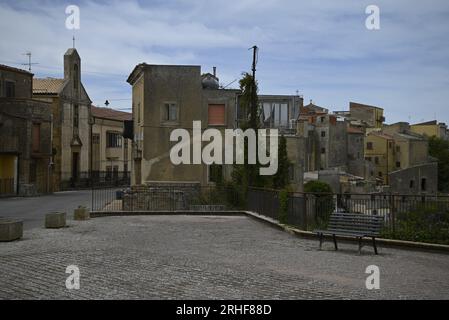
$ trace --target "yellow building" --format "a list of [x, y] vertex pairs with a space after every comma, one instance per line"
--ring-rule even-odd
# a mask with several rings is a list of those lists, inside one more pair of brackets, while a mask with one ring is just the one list
[[132, 114], [108, 108], [103, 108], [91, 106], [92, 120], [92, 177], [95, 178], [108, 180], [127, 179], [130, 177], [130, 167], [132, 147], [132, 141], [123, 137], [124, 121], [128, 121], [132, 120]]
[[388, 184], [388, 174], [396, 169], [395, 148], [395, 142], [393, 136], [380, 132], [373, 131], [366, 136], [365, 141], [365, 146], [364, 151], [366, 160], [373, 163], [373, 168], [367, 174], [367, 178], [375, 178], [380, 179], [384, 184]]
[[382, 108], [375, 106], [368, 105], [352, 102], [350, 102], [350, 118], [361, 121], [363, 123], [370, 129], [366, 131], [371, 131], [374, 129], [380, 130], [384, 122], [385, 122], [384, 111]]
[[432, 121], [415, 124], [410, 126], [410, 130], [415, 133], [423, 135], [429, 137], [435, 136], [439, 138], [447, 140], [448, 138], [447, 125], [443, 123], [439, 123], [436, 120]]

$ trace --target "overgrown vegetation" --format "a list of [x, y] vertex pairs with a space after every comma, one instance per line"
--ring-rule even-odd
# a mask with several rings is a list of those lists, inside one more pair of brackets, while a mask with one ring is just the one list
[[[304, 186], [304, 192], [312, 194], [315, 196], [314, 208], [315, 214], [315, 222], [312, 228], [326, 228], [331, 214], [335, 210], [335, 206], [333, 196], [332, 189], [330, 185], [324, 182], [320, 181], [308, 181]], [[311, 201], [312, 199], [307, 200]]]
[[449, 192], [449, 141], [444, 140], [440, 138], [434, 136], [429, 139], [429, 152], [430, 156], [435, 157], [438, 161], [438, 190], [442, 192]]
[[287, 223], [288, 215], [288, 190], [284, 189], [279, 192], [279, 201], [280, 205], [279, 212], [279, 222], [284, 224]]
[[393, 239], [405, 240], [409, 241], [444, 244], [449, 244], [449, 210], [447, 207], [443, 208], [435, 204], [424, 204], [409, 212], [403, 213], [399, 213], [396, 218], [395, 229], [393, 232], [392, 228], [385, 228], [382, 233], [382, 237]]

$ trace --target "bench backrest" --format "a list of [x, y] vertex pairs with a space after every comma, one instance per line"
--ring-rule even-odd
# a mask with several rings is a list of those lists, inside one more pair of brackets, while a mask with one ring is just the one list
[[352, 231], [357, 232], [364, 233], [368, 235], [379, 235], [383, 224], [383, 218], [382, 216], [362, 214], [350, 213], [339, 212], [335, 212], [331, 214], [328, 226], [328, 231], [346, 231], [350, 232]]

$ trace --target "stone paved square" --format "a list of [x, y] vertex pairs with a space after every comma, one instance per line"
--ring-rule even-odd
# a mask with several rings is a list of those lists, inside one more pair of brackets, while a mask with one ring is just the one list
[[[380, 247], [380, 254], [375, 256], [370, 247], [365, 247], [361, 256], [357, 255], [357, 245], [352, 243], [342, 243], [338, 252], [334, 252], [332, 242], [326, 242], [323, 251], [317, 251], [318, 241], [302, 239], [245, 216], [160, 216], [101, 217], [85, 221], [68, 221], [69, 227], [62, 229], [49, 229], [37, 228], [29, 230], [19, 242], [0, 243], [0, 299], [286, 299], [449, 299], [449, 255]], [[372, 263], [380, 267], [380, 290], [367, 290], [365, 286], [365, 268]], [[70, 290], [65, 287], [66, 267], [73, 264], [80, 268], [80, 290]]]

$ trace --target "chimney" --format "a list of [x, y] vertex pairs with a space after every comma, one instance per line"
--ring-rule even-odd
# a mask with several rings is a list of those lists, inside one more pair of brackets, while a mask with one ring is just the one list
[[213, 70], [213, 76], [216, 77], [216, 68], [214, 65]]

